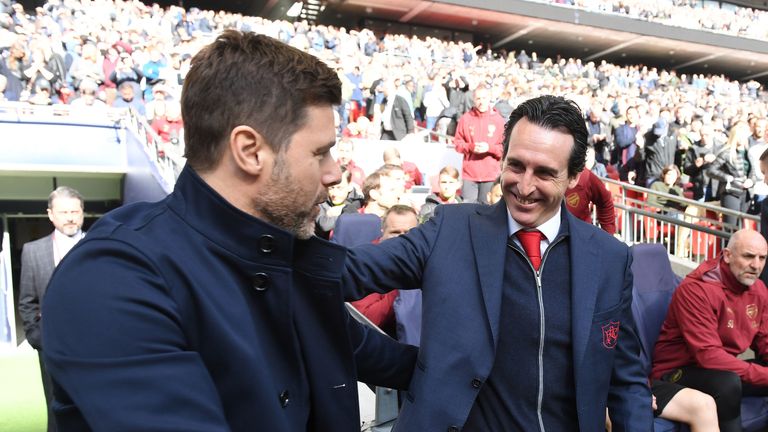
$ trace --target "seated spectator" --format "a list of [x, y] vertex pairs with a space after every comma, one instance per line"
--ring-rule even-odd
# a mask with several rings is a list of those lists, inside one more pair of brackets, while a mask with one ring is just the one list
[[438, 177], [438, 192], [433, 193], [426, 197], [425, 202], [422, 206], [419, 212], [419, 218], [422, 223], [426, 221], [432, 217], [437, 206], [444, 204], [460, 203], [463, 200], [456, 194], [461, 186], [460, 173], [454, 166], [445, 166], [440, 171]]
[[[680, 177], [680, 172], [678, 166], [671, 164], [664, 167], [661, 171], [660, 178], [651, 184], [650, 189], [657, 192], [661, 192], [682, 197], [683, 197], [683, 189], [679, 183]], [[686, 206], [682, 203], [668, 199], [664, 197], [654, 194], [648, 194], [647, 203], [654, 207], [663, 214], [680, 214], [680, 212], [685, 211]]]
[[[707, 260], [685, 278], [674, 293], [653, 354], [652, 378], [655, 393], [660, 389], [679, 388], [692, 388], [711, 395], [716, 403], [720, 430], [724, 432], [741, 431], [740, 405], [742, 396], [768, 396], [768, 368], [763, 364], [768, 358], [768, 317], [765, 313], [768, 307], [768, 293], [759, 276], [764, 267], [768, 248], [766, 241], [757, 231], [739, 230], [731, 236], [727, 246], [720, 256]], [[737, 357], [751, 347], [757, 356], [754, 361], [743, 360]], [[659, 398], [657, 411], [663, 411], [665, 401]]]
[[352, 174], [343, 167], [341, 169], [341, 180], [338, 184], [328, 187], [328, 199], [324, 202], [320, 204], [320, 212], [316, 220], [316, 227], [315, 232], [317, 236], [328, 240], [338, 217], [345, 211], [349, 213], [357, 212], [363, 205], [364, 200], [362, 195], [350, 184]]
[[98, 89], [98, 84], [89, 78], [84, 78], [79, 84], [78, 97], [70, 102], [71, 106], [76, 108], [89, 107], [104, 107], [107, 105], [97, 97]]
[[385, 165], [389, 164], [401, 167], [405, 174], [405, 190], [408, 191], [415, 185], [421, 185], [424, 183], [422, 174], [416, 165], [411, 162], [402, 160], [399, 150], [395, 147], [389, 147], [383, 151], [383, 161]]
[[145, 105], [140, 99], [135, 97], [135, 93], [133, 85], [129, 82], [122, 82], [118, 88], [118, 96], [112, 104], [112, 107], [119, 108], [133, 108], [139, 115], [144, 116], [145, 114]]
[[[351, 302], [354, 307], [390, 336], [397, 338], [395, 322], [395, 312], [393, 306], [398, 296], [399, 290], [394, 290], [384, 294], [373, 293], [357, 301]], [[382, 235], [379, 241], [383, 241], [404, 234], [418, 225], [417, 215], [413, 208], [403, 205], [394, 205], [385, 212], [382, 222]], [[415, 324], [420, 327], [420, 313]]]

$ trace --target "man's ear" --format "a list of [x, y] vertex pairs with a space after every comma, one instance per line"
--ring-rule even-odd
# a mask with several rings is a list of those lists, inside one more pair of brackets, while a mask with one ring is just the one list
[[233, 161], [238, 168], [247, 174], [257, 176], [261, 174], [266, 166], [271, 166], [274, 159], [274, 153], [264, 137], [260, 133], [248, 126], [240, 125], [231, 130], [229, 141], [229, 148], [231, 152]]

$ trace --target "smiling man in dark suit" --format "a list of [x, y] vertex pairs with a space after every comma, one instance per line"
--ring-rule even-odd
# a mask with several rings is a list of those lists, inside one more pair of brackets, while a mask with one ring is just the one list
[[573, 102], [560, 97], [544, 96], [521, 103], [512, 113], [505, 129], [502, 177], [503, 200], [492, 206], [465, 204], [441, 206], [430, 221], [400, 237], [382, 242], [379, 246], [362, 245], [352, 250], [348, 256], [345, 280], [348, 296], [353, 299], [372, 289], [383, 291], [405, 287], [422, 287], [423, 311], [421, 349], [396, 431], [603, 431], [607, 407], [616, 431], [652, 431], [651, 396], [639, 358], [640, 348], [631, 313], [632, 283], [630, 249], [601, 230], [572, 216], [562, 204], [566, 189], [576, 183], [584, 165], [588, 134], [581, 112]]
[[83, 237], [82, 227], [84, 219], [84, 201], [79, 192], [67, 186], [60, 186], [49, 195], [47, 213], [55, 229], [52, 233], [40, 239], [25, 244], [22, 249], [20, 287], [19, 311], [23, 324], [27, 340], [32, 347], [38, 350], [43, 387], [48, 408], [48, 431], [57, 430], [50, 410], [52, 398], [52, 386], [42, 358], [41, 317], [41, 305], [48, 283], [55, 268], [68, 251]]

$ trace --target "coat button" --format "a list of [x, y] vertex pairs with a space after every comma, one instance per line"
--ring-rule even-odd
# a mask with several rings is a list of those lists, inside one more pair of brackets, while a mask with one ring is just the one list
[[476, 378], [471, 381], [472, 388], [479, 389], [482, 385], [482, 381], [479, 379]]
[[280, 403], [283, 408], [287, 407], [290, 401], [290, 394], [288, 390], [285, 390], [280, 393], [279, 398]]
[[274, 237], [270, 235], [262, 235], [259, 240], [259, 248], [261, 252], [267, 254], [273, 252], [274, 247], [275, 243]]
[[252, 282], [253, 288], [257, 291], [263, 291], [267, 290], [269, 282], [269, 276], [265, 273], [256, 273], [252, 278]]
[[446, 430], [449, 432], [459, 432], [459, 428], [456, 426], [451, 426]]

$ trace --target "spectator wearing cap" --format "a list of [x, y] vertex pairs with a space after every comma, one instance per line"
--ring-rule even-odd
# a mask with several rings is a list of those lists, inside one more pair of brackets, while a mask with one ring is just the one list
[[644, 137], [644, 145], [639, 145], [637, 150], [644, 161], [644, 172], [641, 178], [640, 184], [648, 187], [656, 181], [661, 179], [661, 173], [664, 168], [670, 165], [679, 165], [679, 161], [676, 161], [678, 150], [677, 140], [672, 136], [669, 135], [669, 127], [668, 122], [664, 117], [660, 117], [653, 125], [650, 131], [647, 132]]
[[166, 102], [170, 102], [174, 100], [170, 94], [169, 88], [164, 83], [158, 83], [152, 87], [152, 93], [153, 95], [150, 101], [145, 103], [147, 121], [151, 122], [156, 116], [156, 112], [158, 109], [163, 110], [163, 115], [166, 112], [165, 107], [155, 108], [159, 105], [165, 105]]
[[78, 93], [79, 97], [71, 101], [70, 105], [77, 108], [88, 107], [104, 107], [107, 105], [97, 97], [98, 89], [97, 83], [90, 79], [86, 78], [80, 82]]
[[133, 108], [137, 113], [143, 117], [146, 114], [145, 105], [141, 99], [136, 96], [132, 83], [127, 81], [120, 84], [118, 88], [118, 96], [112, 104], [112, 107], [119, 108]]

